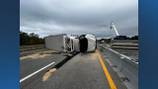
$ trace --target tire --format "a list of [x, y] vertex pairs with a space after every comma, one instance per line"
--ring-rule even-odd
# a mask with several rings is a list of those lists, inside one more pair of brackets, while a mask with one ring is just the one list
[[79, 38], [80, 50], [80, 52], [84, 53], [87, 52], [88, 46], [88, 41], [86, 37], [84, 36], [86, 35], [81, 35]]

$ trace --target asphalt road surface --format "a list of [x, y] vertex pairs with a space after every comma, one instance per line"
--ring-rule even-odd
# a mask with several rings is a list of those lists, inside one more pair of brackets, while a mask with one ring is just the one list
[[116, 51], [111, 49], [112, 48], [105, 47], [101, 46], [103, 47], [100, 47], [101, 53], [102, 54], [104, 58], [112, 68], [116, 73], [117, 71], [117, 73], [128, 89], [138, 89], [138, 67], [139, 63], [136, 61], [125, 55], [121, 54], [120, 53]]
[[[62, 66], [61, 67], [57, 69], [50, 67], [49, 70], [47, 69], [38, 73], [24, 81], [20, 83], [21, 85], [20, 84], [21, 89], [126, 89], [126, 88], [120, 77], [118, 76], [116, 72], [114, 72], [110, 65], [107, 62], [102, 56], [99, 51], [97, 51], [93, 53], [88, 53], [84, 54], [80, 53], [72, 58]], [[43, 66], [45, 65], [45, 66], [51, 62], [57, 60], [56, 58], [61, 59], [60, 57], [53, 58], [49, 57], [47, 57], [45, 61], [47, 62], [43, 62], [45, 58], [40, 59], [37, 62], [38, 58], [35, 62], [31, 62], [29, 59], [27, 63], [26, 61], [28, 60], [23, 60], [23, 62], [21, 62], [21, 78], [22, 78], [28, 75], [32, 72], [39, 69]]]
[[21, 57], [20, 60], [20, 77], [21, 79], [40, 69], [41, 68], [42, 68], [51, 63], [54, 62], [54, 65], [58, 63], [64, 59], [66, 58], [66, 56], [59, 54], [44, 54], [36, 53], [38, 54], [34, 54], [27, 56]]

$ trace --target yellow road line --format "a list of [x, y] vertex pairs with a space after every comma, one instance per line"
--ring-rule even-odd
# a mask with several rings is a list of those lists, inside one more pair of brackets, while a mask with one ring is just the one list
[[99, 60], [100, 63], [103, 69], [105, 75], [107, 79], [111, 89], [117, 89], [115, 84], [109, 72], [108, 71], [108, 70], [104, 63], [103, 58], [99, 51], [97, 50], [96, 50]]

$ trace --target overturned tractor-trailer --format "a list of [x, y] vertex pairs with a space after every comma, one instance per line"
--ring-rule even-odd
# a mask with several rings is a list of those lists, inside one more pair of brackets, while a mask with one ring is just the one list
[[72, 52], [92, 52], [96, 50], [97, 44], [96, 37], [94, 35], [90, 34], [84, 34], [79, 36], [71, 35], [62, 34], [58, 35], [55, 35], [46, 37], [45, 40], [45, 47], [49, 49], [57, 50], [57, 51]]

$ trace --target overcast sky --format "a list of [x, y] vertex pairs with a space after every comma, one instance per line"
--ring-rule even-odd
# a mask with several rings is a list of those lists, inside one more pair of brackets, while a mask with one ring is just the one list
[[138, 1], [136, 0], [20, 0], [20, 30], [26, 32], [30, 33], [33, 32], [40, 35], [40, 37], [42, 37], [53, 34], [58, 34], [62, 33], [73, 34], [92, 33], [97, 35], [98, 36], [110, 36], [114, 34], [114, 31], [110, 30], [109, 27], [111, 22], [114, 22], [117, 28], [119, 33], [122, 35], [126, 35], [130, 36], [137, 35], [138, 33]]

